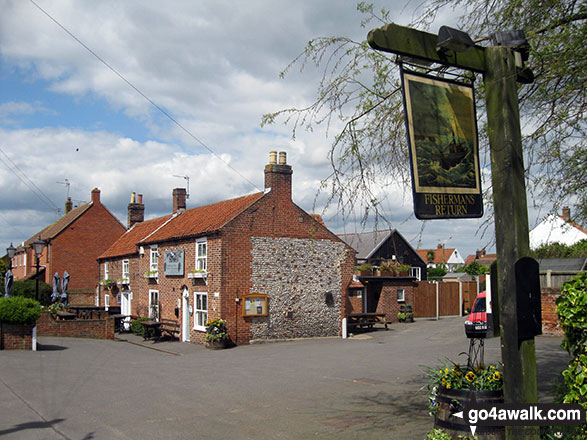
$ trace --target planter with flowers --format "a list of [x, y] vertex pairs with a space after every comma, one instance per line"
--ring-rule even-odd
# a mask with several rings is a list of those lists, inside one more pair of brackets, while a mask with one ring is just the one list
[[215, 318], [207, 321], [206, 326], [206, 336], [205, 334], [206, 347], [212, 349], [222, 349], [227, 348], [229, 342], [229, 338], [228, 333], [226, 326], [226, 320]]
[[[478, 403], [503, 403], [503, 378], [499, 367], [493, 365], [485, 366], [481, 364], [476, 367], [470, 365], [464, 366], [448, 361], [444, 365], [434, 368], [426, 366], [426, 375], [428, 379], [427, 388], [430, 414], [435, 416], [434, 427], [443, 429], [454, 438], [470, 433], [470, 428], [462, 418], [458, 418], [453, 415], [463, 410], [473, 398]], [[477, 436], [481, 440], [494, 440], [506, 438], [503, 427], [478, 427]]]

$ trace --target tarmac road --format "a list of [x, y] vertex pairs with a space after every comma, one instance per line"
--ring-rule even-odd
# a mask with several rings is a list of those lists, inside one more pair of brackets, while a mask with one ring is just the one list
[[[108, 341], [70, 338], [40, 338], [38, 352], [6, 351], [0, 352], [0, 435], [1, 439], [204, 439], [423, 439], [434, 423], [428, 413], [425, 393], [417, 391], [425, 384], [421, 365], [438, 365], [441, 359], [466, 360], [460, 353], [469, 350], [463, 327], [464, 318], [445, 318], [438, 321], [419, 320], [411, 324], [393, 324], [389, 331], [379, 330], [347, 339], [330, 338], [248, 345], [225, 350], [209, 350], [200, 346], [176, 342], [145, 343], [134, 335], [122, 335], [127, 341]], [[566, 367], [569, 357], [560, 347], [561, 338], [540, 337], [536, 338], [540, 401], [550, 401], [552, 378]], [[491, 339], [485, 345], [485, 363], [500, 361], [499, 339]]]

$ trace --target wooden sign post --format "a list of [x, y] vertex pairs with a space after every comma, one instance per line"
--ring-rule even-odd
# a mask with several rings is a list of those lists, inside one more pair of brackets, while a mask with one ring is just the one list
[[[516, 68], [514, 51], [506, 47], [481, 47], [475, 45], [465, 52], [455, 52], [451, 50], [437, 50], [438, 36], [392, 23], [368, 32], [368, 42], [372, 48], [414, 58], [473, 71], [483, 74], [486, 91], [488, 124], [492, 166], [492, 178], [498, 262], [498, 294], [499, 298], [502, 354], [504, 369], [504, 393], [506, 403], [537, 403], [537, 388], [535, 343], [534, 338], [519, 340], [516, 295], [516, 277], [515, 264], [520, 258], [529, 256], [529, 235], [526, 194], [516, 80], [518, 73]], [[539, 439], [537, 434], [514, 432], [508, 427], [505, 434], [508, 439], [518, 438]]]

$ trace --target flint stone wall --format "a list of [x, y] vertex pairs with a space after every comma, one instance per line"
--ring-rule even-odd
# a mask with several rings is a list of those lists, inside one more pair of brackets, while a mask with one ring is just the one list
[[282, 238], [252, 237], [251, 293], [263, 293], [268, 295], [268, 317], [252, 318], [251, 330], [253, 339], [275, 339], [309, 337], [332, 336], [339, 335], [341, 314], [342, 290], [341, 264], [346, 256], [344, 243], [326, 240]]

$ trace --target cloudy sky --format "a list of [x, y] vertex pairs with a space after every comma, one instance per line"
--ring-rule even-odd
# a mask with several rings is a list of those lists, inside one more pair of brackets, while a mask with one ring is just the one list
[[[89, 201], [92, 188], [99, 187], [102, 201], [124, 224], [131, 191], [143, 194], [148, 219], [171, 212], [171, 189], [185, 186], [184, 176], [191, 178], [188, 208], [258, 191], [263, 188], [263, 170], [271, 150], [286, 151], [294, 171], [293, 198], [298, 205], [310, 212], [320, 180], [331, 172], [327, 154], [334, 132], [317, 129], [291, 139], [291, 127], [280, 123], [260, 128], [262, 114], [312, 102], [319, 77], [317, 71], [294, 72], [281, 79], [279, 73], [300, 53], [311, 37], [340, 35], [363, 41], [368, 31], [360, 26], [361, 17], [354, 0], [210, 1], [76, 0], [0, 0], [0, 220], [0, 254], [10, 243], [19, 244], [61, 216], [68, 191], [76, 205]], [[410, 191], [391, 191], [383, 204], [388, 218], [415, 247], [435, 247], [440, 242], [467, 255], [492, 242], [492, 229], [482, 237], [478, 230], [484, 219], [421, 222], [414, 217]], [[397, 0], [384, 2], [396, 23], [408, 24], [416, 4]], [[362, 229], [351, 221], [342, 222], [335, 209], [329, 209], [324, 216], [327, 225], [338, 234]], [[452, 24], [455, 14], [447, 13], [442, 24]]]

